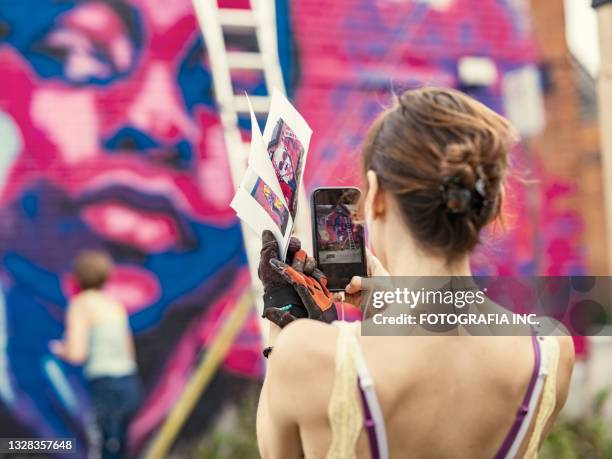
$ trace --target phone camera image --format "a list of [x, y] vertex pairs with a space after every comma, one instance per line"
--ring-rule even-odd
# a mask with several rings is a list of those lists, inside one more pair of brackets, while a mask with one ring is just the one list
[[319, 268], [328, 276], [328, 288], [332, 291], [342, 291], [354, 275], [365, 275], [363, 226], [358, 218], [358, 210], [360, 195], [359, 189], [353, 188], [319, 188], [313, 192], [312, 208], [315, 255]]

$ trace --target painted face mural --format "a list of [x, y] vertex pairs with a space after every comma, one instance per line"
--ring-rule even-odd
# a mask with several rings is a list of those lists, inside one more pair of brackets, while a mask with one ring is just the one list
[[[107, 288], [127, 305], [136, 339], [140, 368], [148, 397], [131, 430], [136, 444], [156, 427], [178, 395], [201, 350], [215, 330], [216, 319], [233, 305], [248, 283], [240, 229], [228, 204], [233, 194], [218, 115], [212, 99], [211, 77], [197, 26], [189, 0], [80, 1], [0, 0], [0, 211], [0, 281], [3, 297], [0, 325], [0, 393], [4, 407], [17, 426], [36, 435], [71, 436], [85, 423], [87, 397], [79, 371], [50, 357], [48, 341], [62, 336], [63, 309], [71, 289], [70, 271], [73, 258], [83, 248], [107, 249], [117, 263], [117, 269]], [[257, 322], [253, 315], [225, 362], [226, 369], [244, 375], [259, 376], [261, 367]], [[245, 86], [256, 93], [261, 81], [246, 81]]]

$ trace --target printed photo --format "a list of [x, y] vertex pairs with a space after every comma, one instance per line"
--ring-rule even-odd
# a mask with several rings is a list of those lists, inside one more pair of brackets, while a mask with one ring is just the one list
[[292, 217], [295, 218], [297, 209], [298, 189], [299, 188], [305, 150], [302, 144], [295, 133], [285, 122], [282, 118], [279, 118], [274, 128], [271, 139], [267, 147], [268, 153], [281, 188], [284, 197]]
[[250, 194], [260, 205], [272, 219], [278, 227], [283, 235], [284, 234], [289, 220], [289, 213], [282, 201], [266, 183], [261, 178], [257, 178]]
[[317, 227], [319, 243], [319, 261], [321, 264], [330, 263], [359, 263], [361, 260], [361, 248], [359, 242], [362, 236], [362, 226], [354, 223], [356, 206], [343, 204], [334, 205], [317, 205]]

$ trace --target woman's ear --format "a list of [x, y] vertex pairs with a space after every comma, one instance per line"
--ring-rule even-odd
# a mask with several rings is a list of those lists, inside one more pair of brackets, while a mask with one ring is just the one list
[[378, 178], [373, 170], [369, 170], [366, 175], [367, 185], [367, 192], [364, 205], [366, 213], [370, 213], [370, 217], [372, 220], [385, 214], [386, 206], [383, 190], [380, 188]]

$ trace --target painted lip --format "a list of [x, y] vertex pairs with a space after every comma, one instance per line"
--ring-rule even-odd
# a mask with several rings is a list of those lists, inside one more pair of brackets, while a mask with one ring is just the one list
[[163, 252], [179, 244], [179, 232], [174, 220], [166, 215], [139, 211], [126, 206], [121, 203], [108, 202], [86, 206], [80, 214], [91, 229], [106, 239], [136, 247], [147, 253]]
[[123, 185], [112, 185], [106, 188], [89, 192], [81, 196], [78, 201], [82, 217], [92, 230], [105, 239], [139, 249], [146, 253], [157, 253], [176, 248], [186, 247], [195, 244], [195, 237], [192, 232], [189, 223], [166, 196], [148, 194]]
[[[102, 240], [136, 249], [148, 254], [184, 247], [192, 238], [188, 223], [175, 208], [167, 197], [153, 194], [143, 193], [131, 187], [111, 185], [109, 187], [91, 190], [82, 194], [76, 202], [81, 218]], [[161, 292], [159, 281], [155, 274], [142, 266], [118, 263], [115, 267], [111, 276], [103, 289], [123, 304], [130, 314], [149, 307], [160, 299]]]
[[[75, 201], [90, 199], [101, 193], [113, 194], [113, 190], [123, 189], [126, 195], [125, 199], [142, 200], [148, 196], [149, 202], [153, 196], [165, 207], [191, 220], [201, 221], [216, 226], [226, 226], [235, 224], [235, 212], [229, 206], [230, 199], [228, 188], [229, 176], [222, 167], [216, 174], [203, 175], [204, 165], [200, 163], [188, 172], [164, 167], [138, 155], [118, 153], [113, 154], [101, 152], [94, 157], [80, 161], [77, 167], [62, 164], [57, 167], [50, 168], [45, 175], [50, 180], [55, 182], [69, 193]], [[33, 179], [34, 175], [22, 174], [22, 180], [24, 184]], [[214, 195], [217, 189], [224, 194], [228, 194], [227, 198], [218, 199]], [[210, 166], [222, 166], [226, 163], [215, 163], [213, 157]], [[0, 198], [6, 200], [15, 199], [12, 194]], [[114, 196], [122, 201], [124, 196]]]
[[152, 273], [144, 269], [134, 266], [120, 265], [115, 267], [112, 275], [103, 289], [123, 304], [129, 314], [136, 312], [149, 306], [156, 302], [160, 296], [160, 289], [159, 282]]

